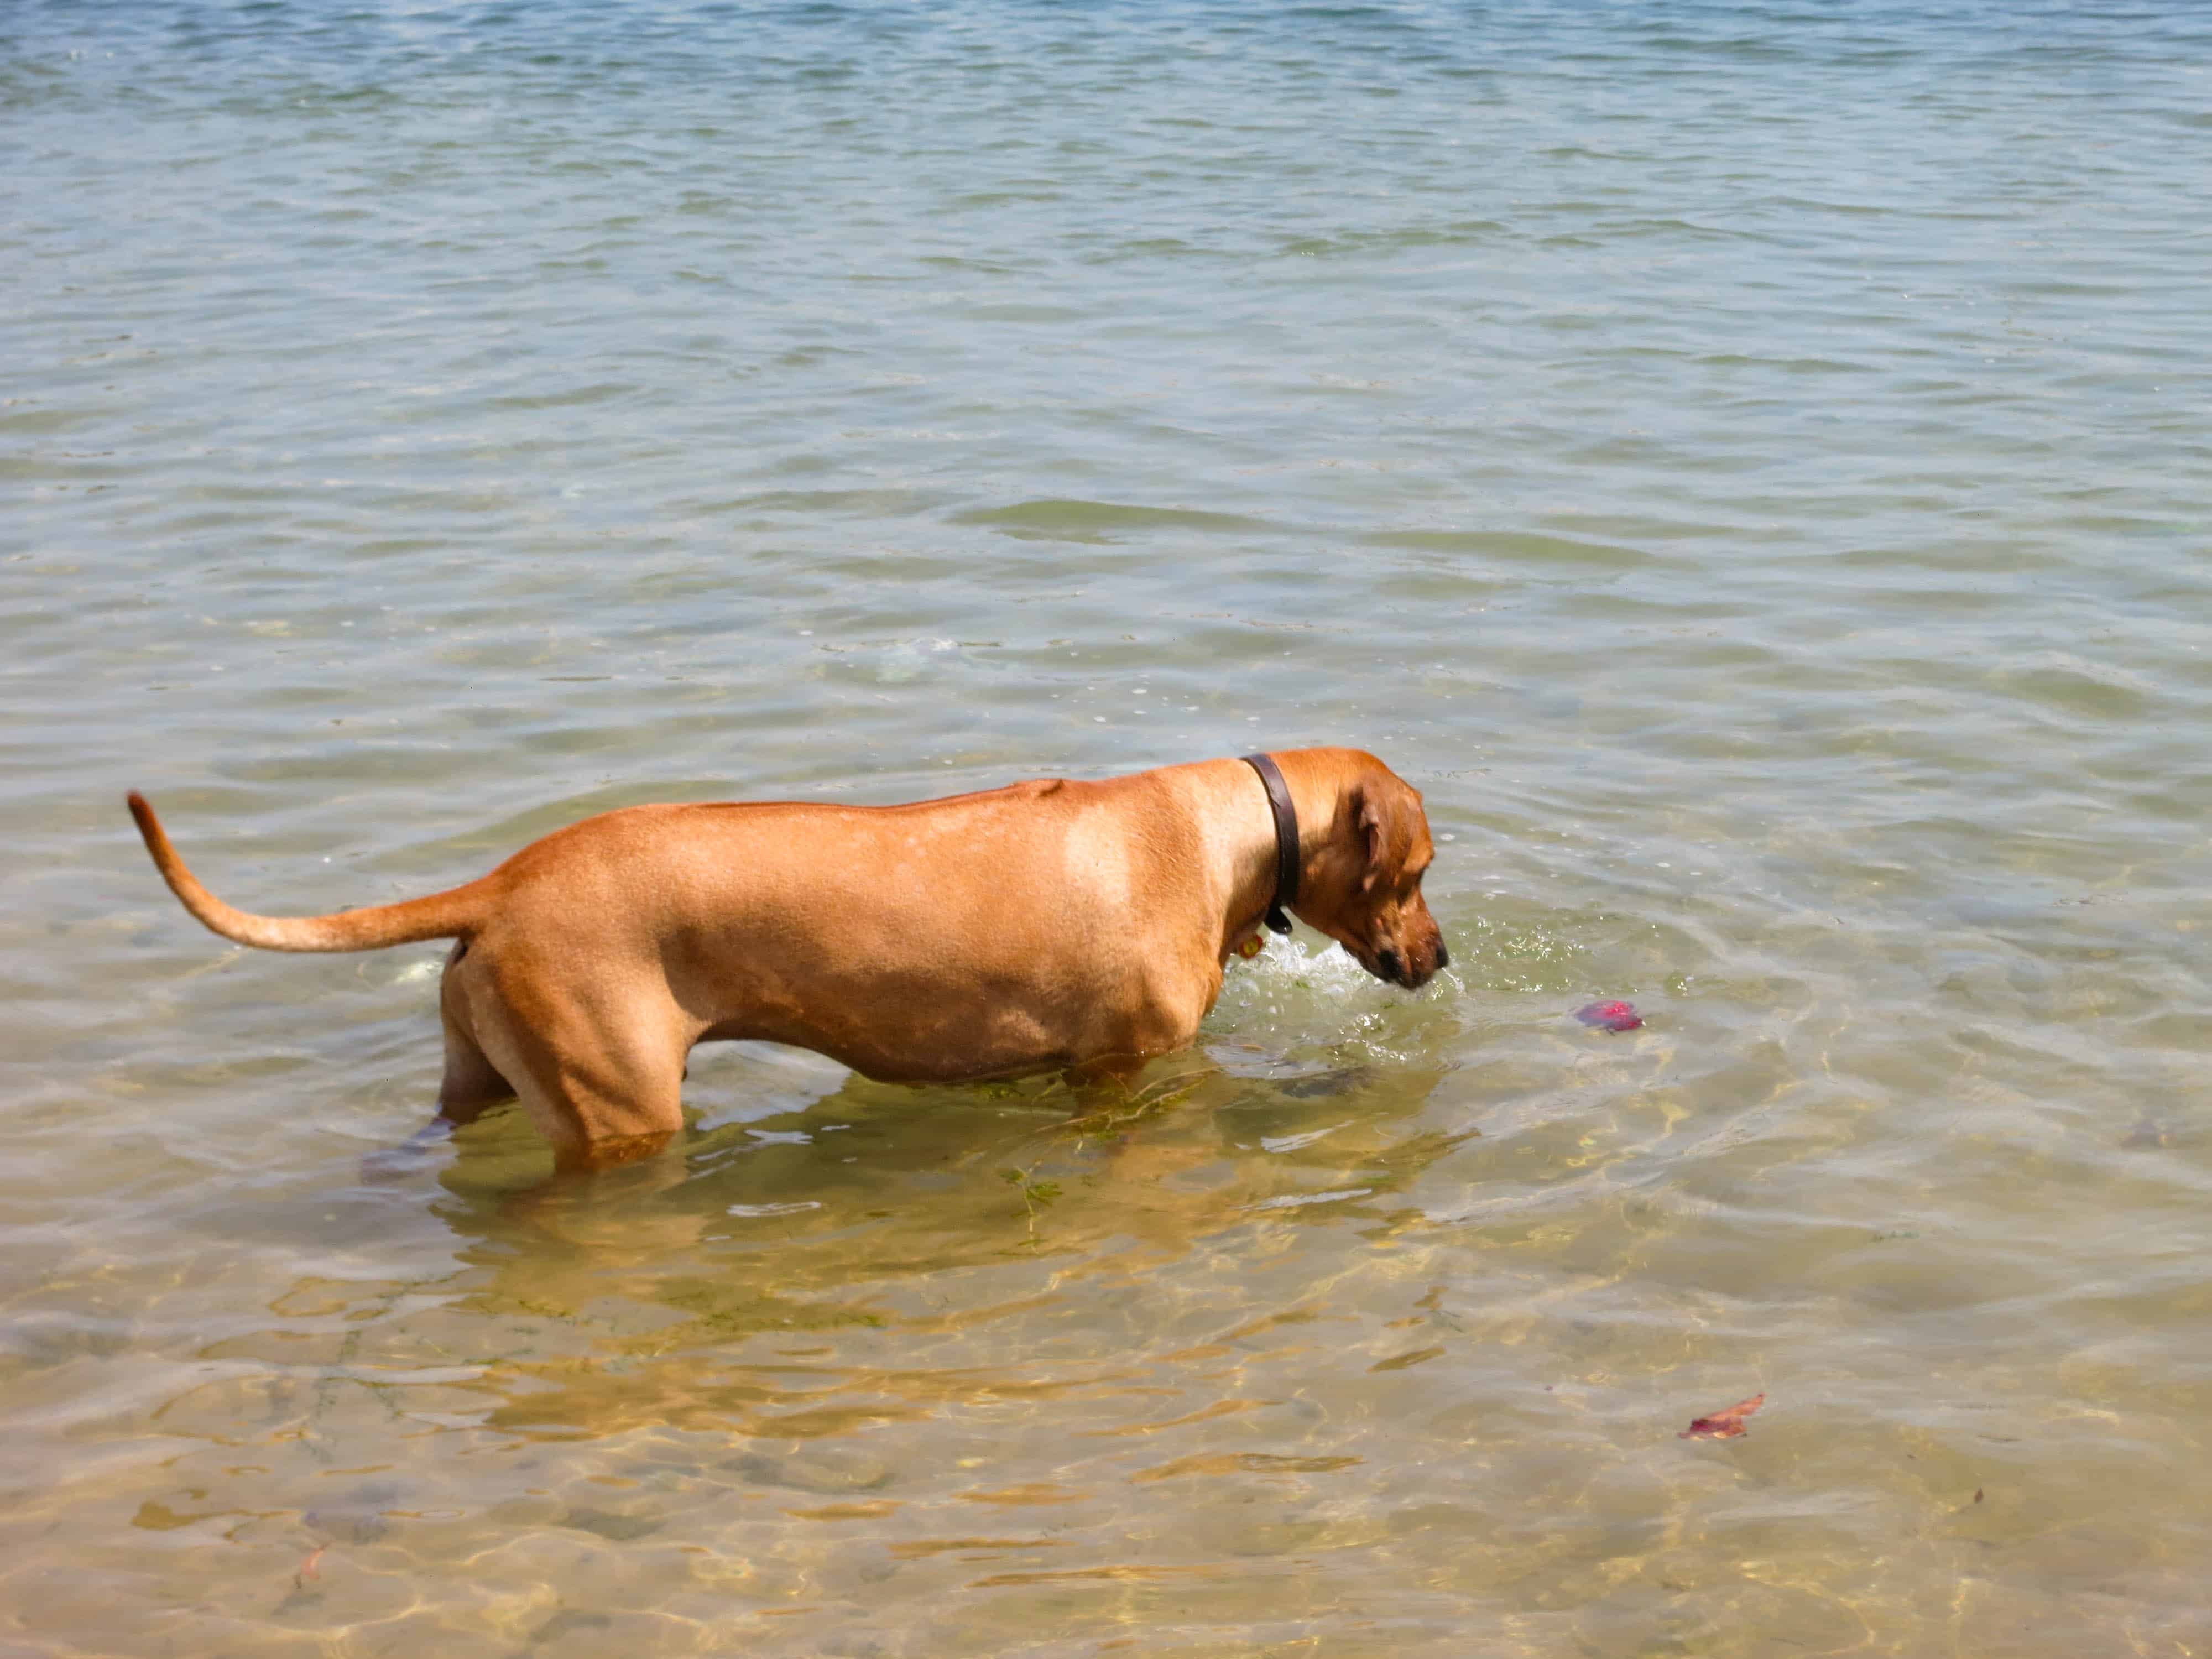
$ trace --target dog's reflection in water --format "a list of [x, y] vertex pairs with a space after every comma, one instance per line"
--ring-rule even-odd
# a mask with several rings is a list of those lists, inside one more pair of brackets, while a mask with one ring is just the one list
[[[1018, 1262], [1049, 1262], [1054, 1295], [1079, 1281], [1121, 1283], [1158, 1269], [1235, 1225], [1296, 1226], [1332, 1218], [1386, 1223], [1407, 1206], [1396, 1194], [1473, 1132], [1424, 1131], [1414, 1122], [1443, 1072], [1367, 1066], [1330, 1068], [1279, 1081], [1238, 1077], [1196, 1053], [1162, 1064], [1130, 1091], [1072, 1115], [1066, 1091], [1045, 1085], [915, 1091], [850, 1079], [800, 1111], [692, 1132], [661, 1158], [586, 1177], [548, 1178], [550, 1156], [523, 1121], [493, 1116], [460, 1135], [438, 1170], [440, 1216], [468, 1240], [459, 1253], [476, 1281], [456, 1307], [505, 1324], [526, 1321], [546, 1352], [516, 1354], [483, 1382], [508, 1397], [492, 1420], [607, 1427], [617, 1421], [766, 1422], [818, 1387], [728, 1382], [744, 1340], [765, 1335], [838, 1353], [862, 1342], [878, 1364], [902, 1373], [967, 1321], [995, 1319], [996, 1274]], [[1305, 1195], [1356, 1190], [1355, 1195], [1304, 1208]]]

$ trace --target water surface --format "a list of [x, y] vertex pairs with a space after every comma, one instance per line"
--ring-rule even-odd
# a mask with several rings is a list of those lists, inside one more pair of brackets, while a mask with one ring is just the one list
[[[2207, 461], [2212, 461], [2212, 33], [2196, 8], [1422, 7], [78, 4], [25, 0], [0, 18], [0, 1603], [8, 1645], [32, 1653], [2039, 1655], [2212, 1651], [2212, 1121], [2207, 1121]], [[1427, 794], [1452, 970], [1419, 996], [1380, 988], [1310, 934], [1233, 973], [1199, 1048], [1158, 1064], [1125, 1110], [1079, 1120], [1048, 1087], [906, 1091], [768, 1047], [702, 1050], [682, 1146], [653, 1164], [562, 1186], [526, 1122], [500, 1114], [411, 1175], [363, 1173], [426, 1115], [438, 1076], [435, 948], [308, 959], [246, 953], [202, 933], [158, 885], [119, 804], [143, 787], [211, 886], [250, 908], [320, 910], [444, 887], [582, 814], [631, 801], [777, 796], [873, 802], [1320, 741], [1373, 748]], [[1680, 1440], [1690, 1419], [1764, 1390], [1743, 1439]], [[1632, 999], [1647, 1023], [1613, 1036], [1571, 1018], [1592, 999]]]

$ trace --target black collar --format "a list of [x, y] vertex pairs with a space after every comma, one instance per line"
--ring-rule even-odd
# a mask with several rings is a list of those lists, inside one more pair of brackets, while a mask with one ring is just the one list
[[1266, 789], [1273, 818], [1277, 846], [1277, 867], [1273, 893], [1264, 919], [1267, 927], [1286, 937], [1292, 928], [1285, 910], [1297, 902], [1300, 877], [1299, 835], [1295, 806], [1280, 770], [1269, 755], [1261, 752], [1242, 757], [1259, 775]]

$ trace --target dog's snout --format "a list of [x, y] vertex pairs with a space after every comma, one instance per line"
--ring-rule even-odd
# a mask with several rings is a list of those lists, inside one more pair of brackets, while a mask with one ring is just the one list
[[1448, 949], [1440, 938], [1436, 947], [1436, 966], [1440, 970], [1449, 965], [1449, 957]]

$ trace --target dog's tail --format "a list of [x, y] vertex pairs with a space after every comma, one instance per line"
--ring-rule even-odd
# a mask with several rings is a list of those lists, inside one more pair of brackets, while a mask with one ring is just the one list
[[215, 897], [191, 872], [175, 850], [148, 802], [134, 790], [126, 801], [158, 871], [187, 910], [212, 932], [239, 943], [270, 950], [300, 952], [351, 951], [466, 934], [481, 924], [488, 900], [483, 880], [412, 901], [313, 917], [270, 917], [241, 911]]

